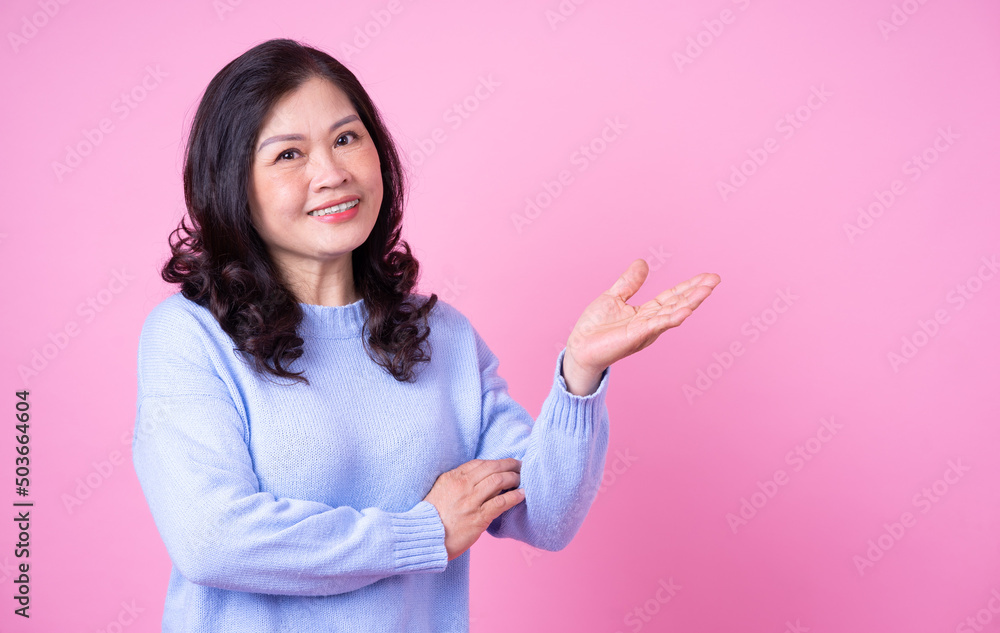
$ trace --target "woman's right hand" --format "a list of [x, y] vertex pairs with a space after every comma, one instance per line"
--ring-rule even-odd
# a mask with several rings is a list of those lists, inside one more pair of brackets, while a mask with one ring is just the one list
[[[498, 515], [525, 499], [523, 489], [519, 488], [521, 461], [513, 458], [495, 460], [474, 459], [440, 475], [424, 499], [436, 507], [445, 528], [445, 543], [449, 562], [470, 548]], [[510, 488], [515, 489], [503, 494], [497, 493]]]

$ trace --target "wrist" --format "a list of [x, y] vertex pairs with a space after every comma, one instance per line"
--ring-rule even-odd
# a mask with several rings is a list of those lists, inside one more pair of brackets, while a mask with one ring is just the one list
[[567, 351], [563, 356], [562, 369], [562, 375], [568, 390], [572, 395], [585, 396], [590, 395], [596, 391], [599, 386], [604, 370], [597, 371], [583, 367], [577, 363], [573, 356]]

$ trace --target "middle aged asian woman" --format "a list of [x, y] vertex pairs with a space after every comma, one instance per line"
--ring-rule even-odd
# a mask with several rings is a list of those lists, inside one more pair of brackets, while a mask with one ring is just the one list
[[192, 227], [182, 222], [162, 277], [182, 287], [150, 311], [139, 338], [137, 415], [133, 446], [135, 470], [172, 563], [163, 619], [163, 631], [468, 631], [469, 549], [484, 531], [554, 552], [565, 547], [578, 531], [598, 491], [608, 448], [609, 422], [605, 400], [611, 364], [649, 346], [667, 329], [679, 326], [720, 283], [719, 275], [702, 273], [637, 306], [627, 304], [649, 274], [645, 260], [637, 259], [583, 311], [555, 363], [551, 390], [536, 421], [509, 395], [495, 356], [467, 318], [449, 303], [414, 292], [418, 266], [405, 241], [400, 244], [404, 188], [398, 153], [371, 99], [351, 72], [326, 53], [282, 38], [257, 45], [223, 68], [207, 87], [193, 122], [185, 162], [185, 196]]

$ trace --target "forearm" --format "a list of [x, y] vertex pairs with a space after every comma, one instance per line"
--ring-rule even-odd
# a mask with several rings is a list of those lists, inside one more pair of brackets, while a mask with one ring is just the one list
[[564, 389], [560, 373], [556, 373], [552, 389], [530, 434], [525, 440], [521, 470], [521, 486], [525, 492], [525, 500], [507, 511], [491, 524], [489, 531], [492, 536], [513, 538], [543, 549], [554, 551], [564, 548], [578, 531], [597, 493], [603, 473], [609, 438], [608, 412], [604, 400], [607, 388], [607, 372], [599, 376], [590, 394], [583, 396], [569, 393], [569, 384]]
[[[156, 524], [172, 560], [180, 573], [193, 583], [237, 591], [286, 595], [330, 595], [354, 590], [393, 574], [439, 572], [447, 566], [443, 526], [434, 507], [422, 502], [405, 512], [386, 512], [376, 508], [334, 507], [306, 499], [278, 498], [261, 490], [236, 424], [224, 422], [232, 415], [232, 405], [208, 395], [177, 398], [148, 398], [140, 401], [137, 427], [150, 429], [133, 437], [133, 464]], [[173, 415], [164, 403], [174, 401], [182, 408]], [[152, 420], [159, 404], [159, 422]]]

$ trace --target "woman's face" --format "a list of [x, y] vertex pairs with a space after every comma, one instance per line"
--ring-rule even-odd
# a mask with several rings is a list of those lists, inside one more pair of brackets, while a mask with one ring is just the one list
[[[366, 241], [378, 217], [383, 195], [383, 186], [377, 149], [347, 95], [328, 79], [312, 78], [277, 102], [265, 119], [255, 144], [248, 194], [253, 223], [278, 267], [293, 280], [313, 279], [344, 266], [350, 271], [351, 252]], [[354, 199], [358, 204], [340, 213], [321, 216], [309, 212]]]

